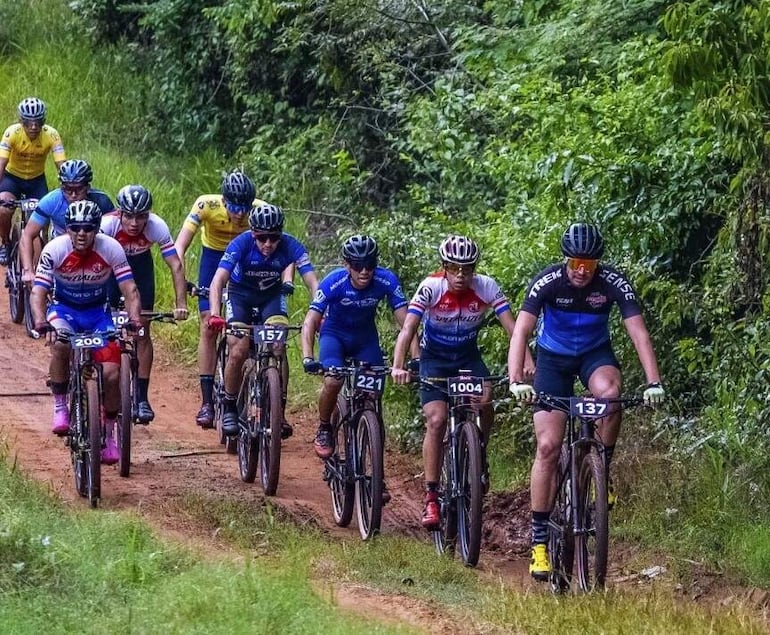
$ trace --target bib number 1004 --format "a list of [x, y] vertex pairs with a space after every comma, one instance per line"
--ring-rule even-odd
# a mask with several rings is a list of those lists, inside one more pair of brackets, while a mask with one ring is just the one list
[[483, 392], [483, 379], [479, 377], [460, 376], [462, 377], [456, 377], [448, 378], [447, 385], [449, 396], [459, 397], [468, 396], [481, 396]]

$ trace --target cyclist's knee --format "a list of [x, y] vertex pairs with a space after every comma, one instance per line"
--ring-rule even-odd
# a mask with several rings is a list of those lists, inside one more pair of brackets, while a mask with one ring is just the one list
[[562, 444], [560, 439], [545, 438], [537, 440], [536, 458], [543, 463], [555, 465], [558, 461]]

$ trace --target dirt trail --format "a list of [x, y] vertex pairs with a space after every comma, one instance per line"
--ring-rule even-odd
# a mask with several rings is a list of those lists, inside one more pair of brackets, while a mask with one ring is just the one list
[[[150, 396], [157, 418], [149, 427], [134, 427], [131, 478], [120, 478], [115, 467], [103, 467], [102, 509], [126, 509], [138, 514], [162, 532], [184, 542], [210, 548], [217, 535], [179, 510], [185, 506], [175, 503], [194, 493], [207, 497], [234, 496], [257, 503], [263, 499], [259, 485], [241, 482], [235, 456], [226, 454], [215, 431], [204, 431], [193, 424], [200, 398], [194, 369], [180, 369], [161, 351], [157, 351]], [[5, 289], [0, 294], [0, 363], [3, 385], [0, 398], [0, 434], [9, 447], [9, 454], [27, 474], [47, 485], [54, 494], [72, 505], [85, 506], [85, 501], [76, 495], [64, 441], [50, 434], [52, 401], [45, 388], [49, 354], [44, 345], [27, 337], [22, 326], [11, 324]], [[349, 528], [337, 528], [331, 516], [328, 488], [321, 478], [321, 464], [311, 448], [316, 419], [309, 412], [289, 409], [288, 418], [294, 425], [295, 435], [283, 443], [279, 490], [273, 501], [299, 522], [313, 522], [334, 537], [358, 539], [355, 519]], [[524, 591], [543, 592], [543, 587], [533, 584], [527, 574], [528, 536], [528, 495], [524, 492], [490, 496], [485, 508], [485, 533], [479, 573]], [[418, 522], [421, 504], [418, 458], [389, 453], [386, 460], [386, 474], [392, 499], [384, 511], [383, 534], [401, 534], [428, 541]], [[467, 624], [461, 629], [425, 603], [401, 596], [386, 596], [356, 587], [355, 592], [340, 587], [335, 595], [340, 606], [391, 622], [401, 620], [437, 633], [468, 632]], [[749, 590], [719, 588], [719, 580], [702, 574], [689, 589], [679, 589], [680, 597], [718, 603], [725, 598], [754, 600]], [[609, 584], [629, 587], [640, 584], [640, 577], [624, 567], [623, 549], [614, 545]], [[766, 594], [754, 602], [761, 610]]]

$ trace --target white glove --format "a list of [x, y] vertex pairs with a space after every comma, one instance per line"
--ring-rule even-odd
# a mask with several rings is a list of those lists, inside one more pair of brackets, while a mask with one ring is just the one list
[[664, 389], [659, 382], [653, 382], [648, 385], [643, 394], [643, 399], [646, 405], [658, 405], [664, 402], [666, 394]]
[[529, 402], [533, 401], [536, 395], [535, 391], [532, 385], [526, 383], [516, 382], [512, 382], [509, 387], [511, 393], [515, 399], [521, 402]]

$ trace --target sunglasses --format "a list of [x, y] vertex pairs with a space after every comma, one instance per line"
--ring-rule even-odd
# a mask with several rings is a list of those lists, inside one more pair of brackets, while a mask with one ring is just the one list
[[22, 117], [21, 122], [23, 126], [31, 126], [36, 125], [40, 126], [44, 125], [45, 121], [45, 119], [31, 119], [23, 118]]
[[568, 258], [567, 257], [566, 262], [568, 268], [573, 271], [578, 271], [582, 268], [585, 273], [594, 273], [598, 266], [598, 259], [590, 259]]
[[224, 204], [227, 211], [231, 213], [241, 215], [246, 213], [250, 211], [251, 207], [250, 205], [243, 205], [232, 203], [226, 200], [225, 199]]
[[369, 271], [373, 271], [377, 266], [377, 262], [378, 262], [376, 258], [369, 258], [371, 259], [357, 260], [348, 260], [347, 262], [351, 268], [356, 272], [360, 272], [365, 269]]
[[475, 270], [475, 265], [460, 265], [452, 263], [444, 263], [443, 266], [444, 270], [454, 275], [457, 275], [461, 273], [466, 274], [473, 274]]
[[84, 192], [88, 189], [88, 185], [76, 185], [72, 186], [68, 185], [62, 185], [61, 188], [65, 194], [76, 195], [80, 194]]
[[95, 232], [97, 228], [96, 224], [86, 223], [80, 224], [71, 224], [67, 226], [68, 230], [76, 234], [82, 232], [88, 233]]
[[269, 241], [275, 243], [280, 240], [282, 235], [279, 233], [266, 233], [256, 234], [255, 232], [254, 237], [257, 241], [261, 243], [265, 243]]

